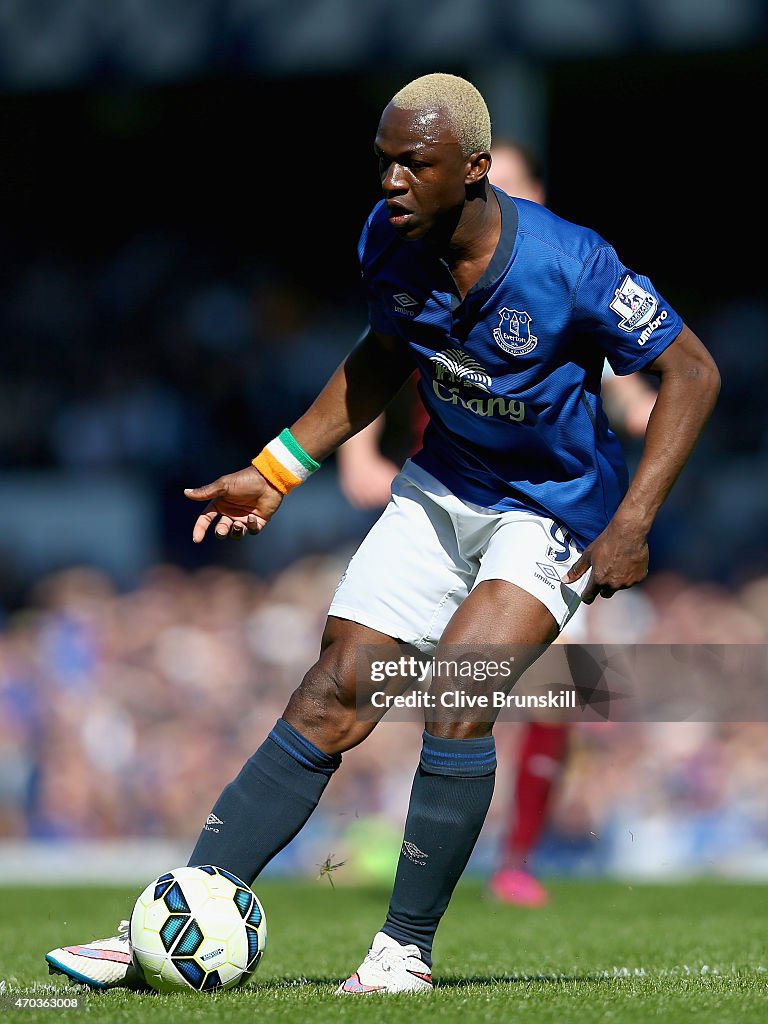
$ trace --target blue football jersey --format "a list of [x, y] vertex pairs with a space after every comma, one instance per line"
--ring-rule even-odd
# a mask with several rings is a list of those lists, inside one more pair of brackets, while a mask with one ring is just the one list
[[362, 274], [368, 293], [370, 322], [375, 331], [405, 339], [420, 373], [420, 393], [430, 417], [422, 448], [413, 459], [463, 500], [494, 510], [523, 508], [552, 517], [569, 531], [582, 549], [605, 528], [626, 491], [628, 474], [621, 446], [609, 427], [599, 394], [605, 358], [617, 374], [628, 374], [649, 364], [679, 335], [683, 321], [646, 278], [623, 266], [614, 249], [594, 231], [565, 221], [541, 205], [510, 197], [494, 188], [503, 214], [500, 241], [486, 271], [462, 301], [449, 267], [422, 242], [403, 242], [388, 222], [387, 206], [381, 201], [368, 218], [358, 245]]

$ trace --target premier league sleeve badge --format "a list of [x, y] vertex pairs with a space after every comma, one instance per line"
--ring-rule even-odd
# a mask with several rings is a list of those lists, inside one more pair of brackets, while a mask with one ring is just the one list
[[653, 318], [658, 306], [658, 302], [654, 294], [640, 287], [628, 273], [617, 290], [609, 307], [620, 317], [618, 327], [625, 332], [630, 333], [646, 325]]

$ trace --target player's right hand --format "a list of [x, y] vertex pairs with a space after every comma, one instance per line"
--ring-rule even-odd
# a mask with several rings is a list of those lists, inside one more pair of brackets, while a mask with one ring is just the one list
[[193, 531], [193, 541], [198, 544], [202, 541], [212, 523], [220, 516], [214, 532], [218, 538], [230, 537], [241, 540], [247, 533], [256, 534], [260, 532], [278, 508], [284, 495], [275, 488], [251, 465], [240, 471], [220, 477], [214, 482], [198, 488], [185, 488], [184, 493], [190, 500], [209, 503], [197, 519]]

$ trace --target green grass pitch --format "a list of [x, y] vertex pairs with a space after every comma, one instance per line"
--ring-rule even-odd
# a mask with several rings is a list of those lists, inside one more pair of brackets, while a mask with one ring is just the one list
[[[768, 953], [766, 949], [768, 886], [709, 882], [678, 885], [628, 885], [616, 883], [553, 883], [551, 906], [536, 911], [504, 907], [488, 901], [479, 883], [469, 881], [459, 886], [434, 945], [436, 990], [428, 995], [385, 997], [336, 997], [333, 992], [339, 981], [355, 968], [383, 919], [388, 893], [382, 889], [332, 888], [326, 881], [280, 882], [270, 880], [256, 886], [267, 916], [269, 945], [251, 985], [228, 993], [163, 996], [115, 990], [87, 995], [86, 1018], [77, 1011], [32, 1010], [0, 1012], [0, 1018], [27, 1022], [60, 1020], [65, 1011], [69, 1020], [195, 1024], [199, 1022], [366, 1022], [527, 1022], [531, 1024], [689, 1022], [700, 1024], [747, 1024], [768, 1021]], [[79, 993], [59, 977], [49, 977], [42, 956], [49, 948], [114, 933], [116, 921], [127, 916], [138, 890], [41, 888], [20, 890], [0, 889], [0, 978], [6, 982], [5, 996]]]

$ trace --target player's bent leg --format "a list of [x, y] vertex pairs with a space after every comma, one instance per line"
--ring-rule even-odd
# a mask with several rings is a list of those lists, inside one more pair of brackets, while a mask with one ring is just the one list
[[[485, 587], [487, 582], [505, 581], [536, 597], [549, 611], [560, 629], [559, 639], [568, 638], [572, 628], [573, 618], [580, 605], [580, 596], [589, 579], [589, 572], [578, 583], [567, 586], [561, 580], [581, 555], [570, 535], [560, 525], [544, 517], [509, 512], [503, 515], [492, 536], [475, 582], [475, 589]], [[565, 758], [569, 728], [566, 724], [545, 726], [529, 724], [519, 763], [514, 804], [504, 839], [502, 863], [491, 879], [490, 891], [499, 901], [524, 906], [541, 906], [548, 902], [548, 892], [526, 868], [526, 861], [541, 832], [550, 800], [553, 775], [559, 771]]]
[[[493, 794], [496, 760], [492, 728], [496, 712], [489, 706], [482, 717], [429, 721], [425, 730], [420, 764], [414, 779], [404, 837], [390, 906], [382, 931], [401, 944], [416, 944], [425, 963], [431, 964], [432, 943], [437, 928], [479, 836]], [[509, 680], [510, 687], [554, 637], [558, 628], [550, 612], [535, 597], [507, 582], [494, 580], [477, 587], [453, 616], [437, 651], [436, 660], [454, 661], [457, 650], [477, 650], [501, 644], [516, 651], [515, 677]], [[431, 693], [454, 692], [467, 683], [457, 666], [457, 676], [434, 677]]]
[[[264, 866], [296, 836], [316, 807], [329, 780], [341, 763], [341, 754], [363, 740], [375, 726], [375, 721], [357, 721], [355, 698], [355, 652], [362, 643], [395, 643], [392, 639], [366, 627], [339, 619], [329, 619], [319, 660], [306, 675], [267, 738], [217, 800], [193, 850], [189, 864], [215, 864], [252, 883]], [[258, 820], [258, 831], [252, 826]]]
[[[375, 720], [357, 720], [355, 697], [355, 652], [360, 644], [395, 644], [394, 640], [372, 629], [344, 620], [330, 618], [323, 638], [321, 656], [291, 697], [284, 717], [279, 718], [266, 740], [222, 793], [210, 813], [189, 860], [189, 865], [216, 864], [249, 881], [299, 832], [315, 808], [329, 780], [341, 761], [341, 753], [361, 742], [375, 728]], [[145, 987], [134, 966], [127, 931], [124, 921], [117, 936], [50, 951], [45, 957], [51, 971], [95, 988]]]

